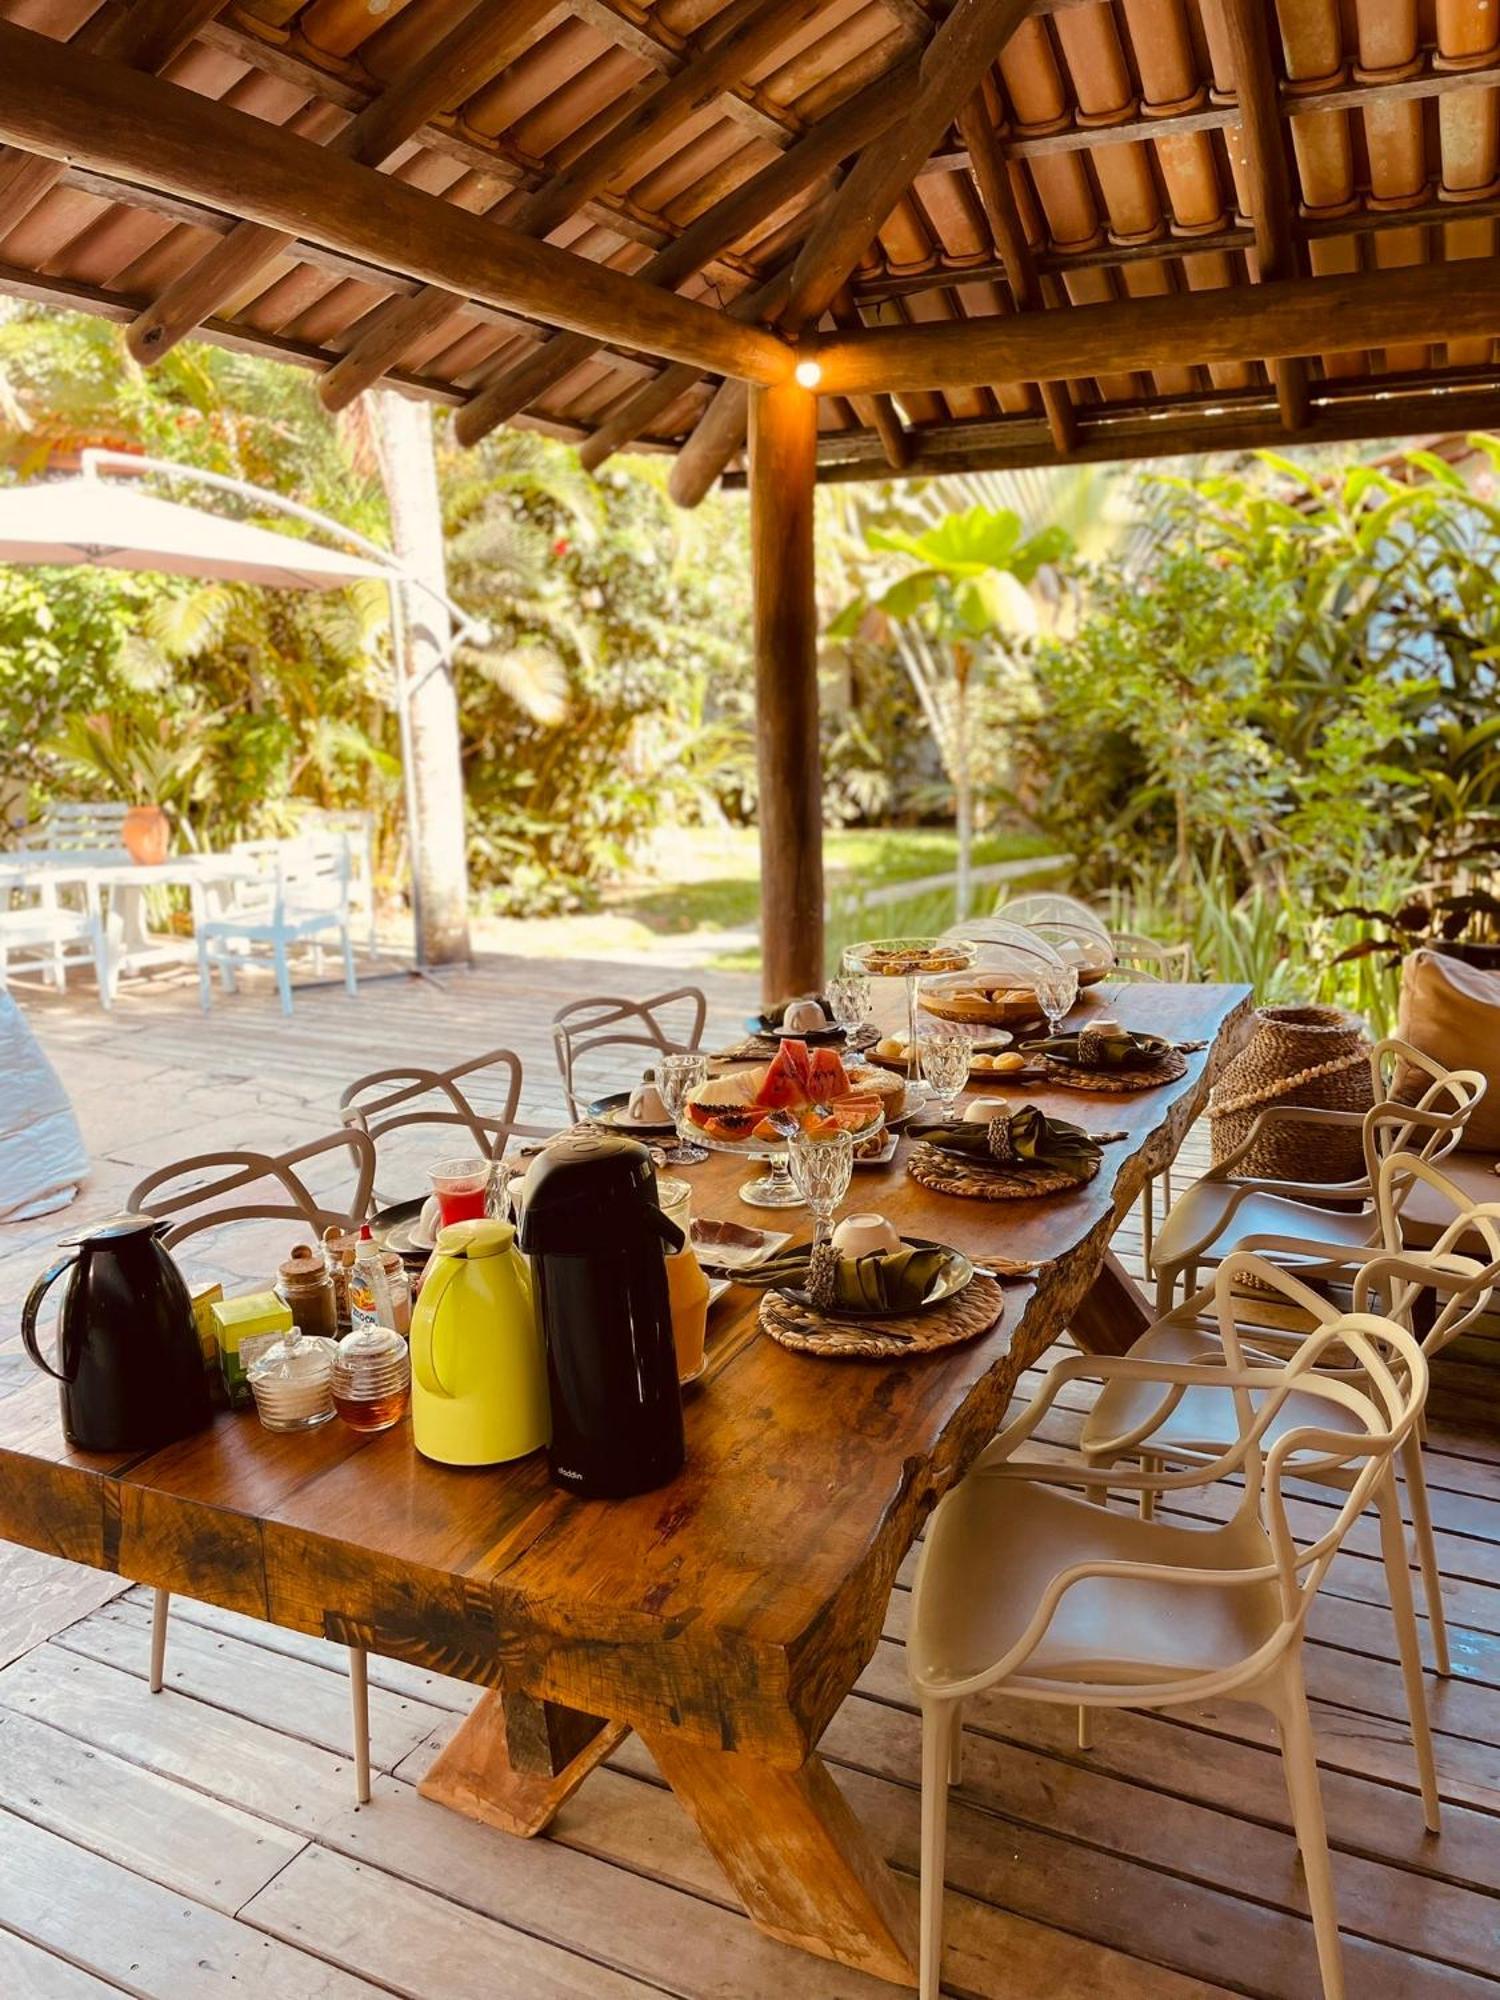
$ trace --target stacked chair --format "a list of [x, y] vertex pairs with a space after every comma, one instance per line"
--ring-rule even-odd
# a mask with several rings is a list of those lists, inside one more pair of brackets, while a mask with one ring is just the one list
[[[1439, 1796], [1398, 1474], [1409, 1505], [1437, 1672], [1450, 1671], [1439, 1574], [1422, 1462], [1422, 1417], [1432, 1359], [1486, 1315], [1500, 1291], [1500, 1202], [1474, 1204], [1437, 1164], [1459, 1143], [1486, 1084], [1476, 1071], [1448, 1071], [1401, 1043], [1384, 1042], [1371, 1055], [1377, 1102], [1366, 1114], [1279, 1109], [1261, 1115], [1358, 1129], [1365, 1172], [1352, 1181], [1279, 1183], [1234, 1176], [1249, 1143], [1183, 1195], [1157, 1240], [1161, 1316], [1123, 1356], [1071, 1355], [1052, 1369], [1033, 1404], [993, 1441], [930, 1522], [914, 1595], [908, 1659], [923, 1725], [921, 2000], [939, 1993], [946, 1788], [960, 1781], [963, 1703], [991, 1693], [1076, 1707], [1082, 1749], [1097, 1708], [1173, 1708], [1228, 1696], [1264, 1705], [1276, 1722], [1326, 2000], [1344, 1996], [1337, 1914], [1300, 1650], [1310, 1604], [1334, 1557], [1367, 1507], [1376, 1510], [1426, 1826], [1439, 1831]], [[1101, 1384], [1073, 1453], [1028, 1454], [1024, 1448], [1069, 1383]], [[1232, 1480], [1227, 1520], [1158, 1517], [1157, 1499]], [[1422, 1250], [1402, 1238], [1402, 1213], [1415, 1188], [1441, 1221]], [[1321, 1531], [1294, 1525], [1319, 1516], [1288, 1504], [1303, 1483], [1329, 1494]], [[1396, 1103], [1387, 1086], [1397, 1063], [1423, 1079], [1416, 1104]], [[1213, 1269], [1212, 1283], [1194, 1292], [1199, 1268]]]

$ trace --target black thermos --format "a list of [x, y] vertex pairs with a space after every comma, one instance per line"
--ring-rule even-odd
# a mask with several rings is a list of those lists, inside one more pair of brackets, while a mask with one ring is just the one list
[[579, 1134], [551, 1144], [528, 1169], [518, 1240], [531, 1265], [540, 1324], [545, 1338], [552, 1431], [549, 1460], [554, 1483], [584, 1498], [622, 1498], [659, 1488], [677, 1475], [684, 1461], [683, 1422], [664, 1255], [682, 1248], [682, 1234], [658, 1206], [654, 1170], [647, 1150], [632, 1140], [601, 1134]]

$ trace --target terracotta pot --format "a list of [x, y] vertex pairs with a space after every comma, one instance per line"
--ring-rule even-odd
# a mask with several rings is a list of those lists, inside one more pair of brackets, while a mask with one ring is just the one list
[[166, 814], [158, 805], [130, 807], [122, 823], [122, 841], [133, 860], [140, 865], [158, 864], [167, 860], [169, 851], [170, 827]]

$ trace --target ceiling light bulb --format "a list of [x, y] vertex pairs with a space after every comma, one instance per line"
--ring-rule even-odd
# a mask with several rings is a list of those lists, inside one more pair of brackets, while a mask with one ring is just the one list
[[799, 385], [808, 390], [817, 389], [823, 376], [821, 366], [817, 359], [809, 357], [798, 361], [795, 370], [795, 379]]

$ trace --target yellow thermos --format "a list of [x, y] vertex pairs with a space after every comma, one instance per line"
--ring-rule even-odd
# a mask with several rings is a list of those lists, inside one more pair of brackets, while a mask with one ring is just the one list
[[412, 1432], [418, 1452], [441, 1463], [471, 1467], [518, 1459], [550, 1442], [550, 1423], [545, 1353], [533, 1306], [530, 1273], [515, 1245], [511, 1224], [479, 1218], [442, 1227], [411, 1319]]

